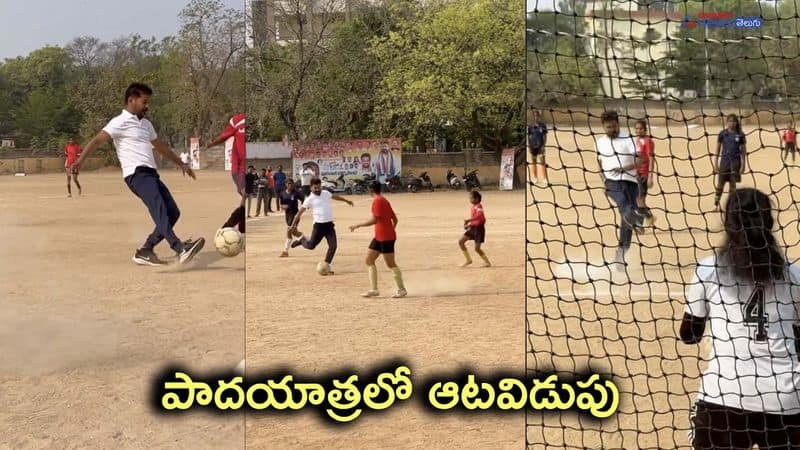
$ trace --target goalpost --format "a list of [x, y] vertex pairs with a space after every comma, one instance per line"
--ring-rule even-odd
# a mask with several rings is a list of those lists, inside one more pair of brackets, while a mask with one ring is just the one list
[[[686, 1], [557, 1], [529, 0], [527, 20], [527, 89], [529, 112], [539, 111], [548, 131], [545, 152], [550, 185], [528, 185], [526, 216], [527, 239], [526, 290], [527, 345], [526, 366], [529, 377], [548, 372], [571, 378], [590, 372], [612, 377], [622, 396], [617, 415], [601, 421], [572, 412], [529, 412], [526, 416], [526, 441], [529, 449], [684, 448], [690, 447], [692, 406], [709, 356], [709, 336], [699, 347], [681, 343], [677, 332], [685, 305], [685, 294], [698, 260], [712, 253], [723, 238], [721, 216], [714, 208], [715, 182], [711, 161], [727, 114], [737, 114], [746, 137], [748, 161], [739, 186], [755, 187], [769, 194], [776, 211], [775, 235], [791, 262], [800, 256], [797, 200], [800, 196], [800, 172], [791, 155], [783, 161], [783, 132], [793, 121], [800, 89], [800, 4], [794, 1], [760, 2], [753, 0]], [[619, 232], [617, 207], [606, 195], [596, 156], [595, 141], [605, 133], [599, 118], [605, 109], [619, 113], [621, 131], [633, 134], [635, 120], [644, 119], [655, 144], [656, 173], [646, 201], [657, 221], [635, 236], [623, 271], [611, 268]]]

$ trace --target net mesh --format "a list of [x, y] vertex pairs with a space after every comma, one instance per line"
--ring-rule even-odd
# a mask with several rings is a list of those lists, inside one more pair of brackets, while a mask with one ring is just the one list
[[[572, 412], [529, 412], [525, 420], [528, 448], [642, 448], [690, 448], [692, 407], [710, 356], [711, 340], [707, 335], [698, 346], [681, 343], [678, 330], [697, 262], [712, 253], [723, 239], [721, 214], [715, 210], [715, 177], [712, 161], [727, 114], [738, 114], [747, 143], [747, 164], [738, 186], [753, 186], [770, 195], [775, 210], [777, 242], [787, 247], [790, 262], [798, 242], [797, 178], [793, 154], [784, 157], [782, 138], [800, 94], [800, 50], [798, 46], [798, 5], [794, 2], [720, 1], [634, 1], [562, 2], [528, 0], [527, 31], [527, 93], [530, 125], [533, 111], [539, 111], [548, 131], [544, 148], [546, 175], [529, 152], [529, 187], [527, 195], [527, 342], [526, 365], [530, 377], [549, 372], [567, 376], [592, 372], [611, 376], [620, 388], [621, 400], [617, 415], [601, 421]], [[594, 144], [605, 133], [599, 119], [604, 110], [618, 111], [621, 131], [634, 134], [634, 121], [644, 118], [655, 145], [655, 173], [645, 201], [656, 221], [634, 236], [621, 271], [614, 264], [619, 238], [620, 212], [606, 194]], [[722, 200], [723, 206], [729, 193], [726, 185]]]

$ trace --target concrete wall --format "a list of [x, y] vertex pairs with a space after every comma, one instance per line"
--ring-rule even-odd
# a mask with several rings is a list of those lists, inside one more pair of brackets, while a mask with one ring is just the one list
[[[402, 154], [402, 170], [404, 176], [410, 172], [418, 175], [422, 172], [427, 171], [434, 185], [446, 185], [446, 174], [448, 169], [453, 169], [456, 175], [463, 176], [465, 167], [469, 170], [478, 170], [479, 179], [484, 186], [491, 188], [499, 186], [500, 172], [500, 161], [498, 156], [492, 152], [485, 152], [479, 149], [468, 149], [464, 152], [407, 154]], [[269, 165], [276, 169], [278, 164], [282, 164], [285, 172], [289, 172], [288, 168], [292, 167], [291, 159], [248, 159], [248, 165], [254, 165], [258, 170]], [[522, 179], [525, 179], [525, 168], [521, 167], [519, 171]]]
[[[64, 165], [65, 161], [63, 158], [51, 157], [44, 157], [40, 158], [28, 158], [0, 159], [0, 174], [5, 175], [17, 173], [19, 165], [21, 164], [25, 174], [64, 172]], [[85, 162], [82, 170], [95, 170], [104, 167], [104, 158], [88, 158]]]

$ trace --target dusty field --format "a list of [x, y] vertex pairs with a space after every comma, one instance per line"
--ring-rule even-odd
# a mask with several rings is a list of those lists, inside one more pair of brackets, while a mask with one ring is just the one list
[[[709, 254], [720, 241], [721, 217], [713, 211], [714, 183], [709, 148], [715, 144], [719, 128], [707, 131], [711, 136], [707, 141], [704, 128], [671, 127], [669, 140], [666, 128], [655, 128], [658, 179], [647, 200], [657, 218], [656, 230], [634, 238], [627, 274], [610, 274], [602, 257], [612, 258], [617, 242], [616, 215], [604, 193], [599, 176], [591, 133], [602, 132], [585, 128], [554, 132], [547, 143], [561, 147], [548, 149], [551, 188], [533, 187], [527, 195], [528, 268], [527, 273], [528, 369], [536, 370], [556, 369], [571, 372], [591, 366], [593, 370], [613, 374], [623, 394], [619, 415], [600, 424], [579, 421], [574, 415], [527, 415], [528, 448], [626, 448], [688, 448], [689, 414], [704, 364], [699, 358], [702, 346], [688, 346], [678, 341], [677, 332], [683, 314], [685, 285], [691, 282], [695, 261]], [[785, 168], [781, 159], [777, 133], [750, 129], [746, 129], [750, 159], [741, 184], [770, 192], [778, 211], [776, 237], [789, 248], [790, 259], [798, 258], [798, 210], [795, 202], [800, 190], [793, 185], [800, 181], [796, 167]]]
[[[180, 362], [195, 372], [234, 366], [244, 354], [244, 257], [224, 259], [213, 249], [212, 235], [237, 204], [228, 173], [200, 172], [195, 183], [171, 170], [161, 173], [183, 213], [176, 228], [180, 238], [205, 236], [208, 244], [190, 265], [179, 268], [138, 267], [131, 260], [134, 252], [154, 226], [143, 204], [126, 187], [118, 169], [81, 174], [84, 196], [66, 199], [64, 175], [0, 176], [0, 226], [5, 236], [0, 242], [0, 414], [0, 448], [243, 448], [243, 416], [218, 417], [202, 413], [168, 419], [152, 414], [148, 397], [153, 374], [169, 363]], [[156, 250], [165, 260], [173, 255], [164, 242]]]
[[[399, 300], [389, 298], [395, 282], [381, 260], [378, 264], [382, 298], [364, 299], [358, 295], [369, 288], [363, 260], [373, 230], [362, 229], [350, 234], [348, 226], [365, 220], [370, 216], [369, 196], [353, 196], [355, 207], [333, 202], [340, 246], [334, 262], [335, 276], [319, 277], [314, 268], [323, 259], [326, 248], [324, 241], [316, 250], [294, 249], [288, 259], [277, 258], [285, 243], [285, 218], [278, 214], [248, 222], [247, 270], [247, 373], [283, 366], [309, 375], [350, 368], [361, 374], [390, 359], [401, 358], [410, 364], [415, 382], [468, 365], [486, 374], [505, 369], [522, 373], [524, 366], [524, 315], [523, 192], [485, 192], [484, 203], [488, 220], [486, 251], [496, 267], [459, 269], [462, 257], [457, 245], [463, 219], [468, 216], [468, 197], [463, 191], [388, 195], [399, 217], [397, 255], [410, 296]], [[417, 383], [414, 398], [381, 414], [366, 414], [347, 427], [333, 427], [310, 411], [282, 415], [247, 416], [246, 441], [248, 448], [357, 449], [518, 449], [524, 447], [524, 415], [462, 414], [431, 415], [418, 401], [424, 392]], [[306, 215], [300, 229], [307, 233], [311, 230], [311, 217]]]

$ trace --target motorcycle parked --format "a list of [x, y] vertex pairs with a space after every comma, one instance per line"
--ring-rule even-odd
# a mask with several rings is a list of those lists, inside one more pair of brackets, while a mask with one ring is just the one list
[[389, 192], [393, 193], [400, 192], [404, 190], [405, 186], [399, 175], [394, 176], [386, 180], [386, 185]]
[[454, 190], [459, 190], [462, 186], [462, 182], [460, 178], [454, 174], [453, 169], [448, 169], [446, 176], [447, 183], [450, 188]]
[[427, 172], [422, 172], [419, 177], [413, 177], [409, 182], [408, 186], [408, 190], [414, 193], [418, 192], [421, 189], [428, 189], [432, 192], [435, 190], [429, 176], [428, 177]]
[[465, 174], [463, 179], [466, 190], [470, 191], [474, 189], [481, 190], [482, 187], [477, 175], [478, 170], [474, 170], [468, 173], [467, 174], [465, 169]]

